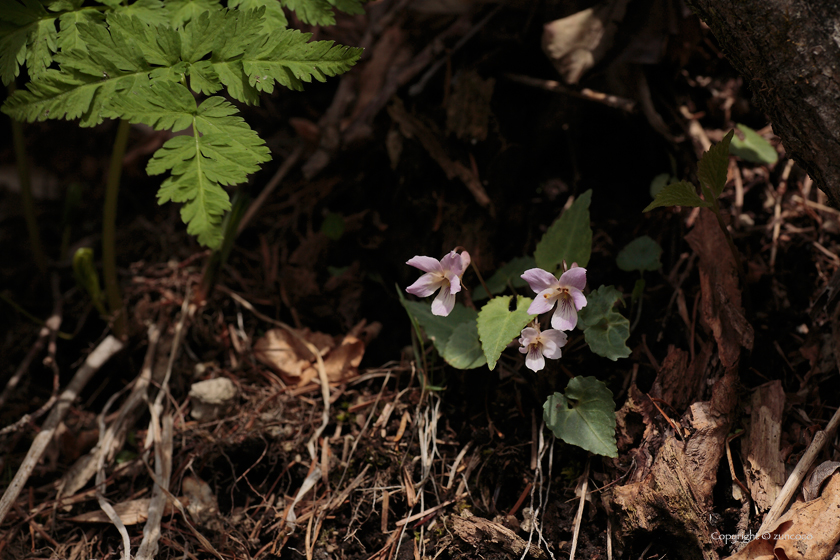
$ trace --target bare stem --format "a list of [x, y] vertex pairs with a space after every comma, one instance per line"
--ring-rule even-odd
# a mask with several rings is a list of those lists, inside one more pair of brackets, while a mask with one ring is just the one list
[[109, 308], [113, 316], [113, 328], [115, 336], [123, 341], [127, 335], [126, 319], [118, 281], [116, 263], [116, 220], [118, 195], [124, 154], [126, 150], [130, 126], [128, 121], [120, 120], [113, 148], [108, 174], [103, 212], [103, 228], [102, 232], [103, 254], [103, 272], [106, 295]]

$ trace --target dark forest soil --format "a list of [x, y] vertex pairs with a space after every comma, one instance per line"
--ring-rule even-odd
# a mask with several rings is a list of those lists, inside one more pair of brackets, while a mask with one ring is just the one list
[[[712, 335], [700, 316], [698, 260], [684, 238], [697, 219], [689, 209], [660, 209], [643, 215], [652, 178], [664, 172], [693, 181], [698, 151], [679, 107], [686, 106], [714, 142], [738, 122], [760, 129], [768, 123], [706, 33], [684, 53], [684, 65], [670, 59], [639, 69], [647, 75], [656, 108], [679, 143], [668, 140], [641, 115], [514, 82], [508, 74], [559, 79], [539, 47], [541, 23], [564, 14], [504, 8], [413, 97], [404, 87], [396, 93], [407, 111], [436, 131], [450, 158], [476, 171], [492, 204], [483, 208], [459, 179], [450, 180], [418, 140], [401, 136], [387, 110], [377, 116], [368, 139], [342, 149], [314, 179], [294, 169], [239, 238], [216, 290], [191, 318], [175, 359], [169, 386], [175, 423], [171, 492], [181, 497], [186, 477], [207, 483], [219, 509], [192, 516], [192, 522], [224, 558], [511, 558], [514, 553], [486, 537], [474, 543], [453, 531], [450, 517], [468, 514], [497, 522], [559, 558], [569, 554], [580, 500], [575, 490], [587, 468], [590, 493], [579, 528], [576, 557], [607, 558], [608, 529], [614, 558], [702, 558], [699, 546], [667, 521], [651, 530], [621, 534], [620, 512], [610, 508], [609, 489], [641, 467], [633, 461], [645, 426], [669, 435], [687, 409], [655, 410], [614, 461], [592, 455], [540, 431], [543, 401], [577, 375], [595, 376], [609, 385], [620, 409], [630, 394], [649, 394], [662, 364], [673, 350], [713, 349], [702, 384], [687, 404], [708, 401], [723, 372]], [[535, 375], [515, 350], [505, 354], [497, 369], [453, 370], [427, 347], [430, 370], [422, 373], [413, 358], [411, 325], [396, 294], [417, 278], [405, 261], [417, 254], [440, 257], [458, 245], [468, 249], [485, 279], [501, 264], [528, 253], [571, 198], [591, 189], [594, 239], [587, 286], [614, 285], [627, 296], [623, 312], [633, 324], [629, 358], [613, 362], [589, 352], [579, 331], [572, 334], [562, 357]], [[737, 162], [743, 183], [743, 207], [737, 209], [731, 182], [722, 200], [749, 273], [743, 302], [755, 335], [753, 350], [742, 352], [734, 393], [743, 399], [729, 429], [734, 435], [749, 417], [749, 394], [758, 385], [779, 379], [787, 399], [782, 430], [781, 457], [789, 471], [837, 405], [830, 323], [810, 319], [811, 304], [840, 262], [836, 254], [837, 212], [801, 202], [825, 202], [794, 164], [783, 192], [777, 189], [787, 162], [782, 145], [776, 166]], [[119, 205], [118, 262], [131, 328], [126, 348], [103, 367], [71, 408], [63, 429], [0, 530], [0, 558], [118, 558], [122, 540], [111, 523], [86, 523], [73, 516], [100, 510], [89, 482], [75, 506], [55, 506], [56, 482], [97, 442], [97, 413], [138, 375], [146, 358], [149, 324], [161, 326], [163, 346], [171, 346], [186, 295], [198, 282], [208, 254], [187, 235], [175, 206], [154, 203], [159, 180], [143, 172], [150, 152], [137, 151], [126, 162]], [[85, 197], [72, 218], [72, 246], [98, 247], [103, 179], [116, 126], [110, 121], [92, 129], [51, 121], [26, 126], [27, 146], [34, 168], [57, 178], [59, 198], [37, 201], [41, 237], [51, 256], [59, 250], [64, 193], [71, 183], [83, 184]], [[341, 337], [363, 320], [382, 327], [366, 346], [358, 377], [332, 386], [329, 421], [311, 456], [307, 444], [320, 424], [323, 404], [319, 387], [287, 385], [253, 356], [252, 346], [271, 326], [231, 294], [247, 299], [265, 317]], [[4, 297], [20, 307], [0, 302], [0, 380], [4, 386], [37, 339], [39, 327], [22, 310], [43, 320], [53, 309], [51, 285], [32, 263], [18, 194], [4, 188], [0, 193], [0, 272]], [[298, 92], [277, 91], [258, 108], [242, 108], [245, 117], [269, 143], [275, 159], [245, 187], [255, 197], [300, 140], [290, 118], [317, 122], [332, 101], [339, 79]], [[109, 329], [74, 283], [69, 262], [55, 262], [64, 304], [61, 330], [74, 336], [56, 341], [57, 384], [62, 388]], [[150, 418], [144, 404], [117, 459], [106, 467], [110, 502], [147, 498], [153, 485], [142, 454]], [[484, 139], [473, 142], [445, 132], [453, 83], [470, 73], [495, 80]], [[2, 428], [43, 406], [53, 392], [54, 373], [40, 354], [0, 413]], [[614, 258], [628, 242], [646, 233], [663, 246], [662, 270], [649, 274], [640, 314], [629, 298], [638, 275], [618, 269]], [[212, 422], [190, 418], [190, 385], [215, 376], [231, 379], [239, 392], [237, 406]], [[159, 558], [212, 558], [176, 510], [164, 514]], [[731, 470], [723, 456], [709, 514], [722, 534], [740, 531], [742, 501], [733, 497]], [[38, 430], [36, 419], [0, 436], [0, 489], [10, 482]], [[401, 23], [416, 53], [453, 19], [439, 15]], [[295, 507], [299, 521], [294, 531], [286, 522], [289, 507], [327, 449], [330, 467]], [[351, 44], [364, 26], [349, 19], [329, 37]], [[582, 85], [632, 98], [633, 90], [611, 91], [606, 73], [594, 73]], [[344, 232], [332, 240], [321, 229], [333, 213], [344, 217]], [[134, 128], [128, 151], [156, 141], [147, 130]], [[736, 474], [744, 476], [740, 441], [730, 442]], [[10, 139], [2, 140], [0, 164], [14, 164]], [[527, 526], [528, 511], [537, 509], [542, 538]], [[127, 527], [134, 548], [142, 537], [142, 523]], [[774, 241], [772, 225], [779, 196], [781, 232]], [[339, 503], [330, 502], [358, 476], [358, 485]], [[442, 503], [443, 507], [408, 523], [394, 524]], [[415, 497], [405, 481], [426, 482]], [[480, 284], [471, 270], [463, 282], [473, 289]], [[388, 147], [399, 139], [398, 158]]]

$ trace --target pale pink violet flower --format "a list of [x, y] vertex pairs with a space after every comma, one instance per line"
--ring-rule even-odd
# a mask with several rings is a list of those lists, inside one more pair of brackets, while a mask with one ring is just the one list
[[461, 278], [471, 262], [469, 253], [464, 251], [460, 254], [452, 251], [440, 261], [434, 258], [426, 256], [416, 256], [405, 263], [426, 272], [418, 280], [406, 289], [407, 292], [419, 297], [426, 297], [431, 295], [440, 288], [439, 293], [433, 302], [431, 309], [433, 314], [439, 316], [448, 316], [454, 307], [456, 294], [461, 290]]
[[545, 366], [545, 358], [554, 359], [559, 359], [561, 356], [561, 348], [567, 343], [567, 335], [562, 331], [553, 329], [549, 329], [541, 332], [537, 324], [532, 327], [527, 327], [522, 330], [519, 340], [520, 347], [519, 350], [521, 354], [526, 354], [525, 363], [528, 368], [535, 372], [542, 370]]
[[551, 324], [554, 329], [565, 331], [574, 329], [577, 323], [577, 312], [588, 304], [582, 291], [586, 284], [586, 269], [574, 266], [561, 275], [559, 279], [547, 271], [537, 268], [530, 269], [521, 276], [537, 295], [528, 310], [528, 314], [535, 315], [550, 312], [556, 303], [557, 307], [551, 320]]

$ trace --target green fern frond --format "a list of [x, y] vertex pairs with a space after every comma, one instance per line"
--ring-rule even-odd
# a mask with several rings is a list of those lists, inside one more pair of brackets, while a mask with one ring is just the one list
[[104, 15], [100, 12], [92, 8], [83, 9], [62, 13], [59, 17], [59, 23], [60, 27], [57, 44], [60, 51], [80, 50], [86, 53], [87, 47], [79, 32], [77, 24], [91, 24], [98, 25], [104, 19]]
[[125, 5], [118, 2], [114, 9], [115, 12], [128, 16], [133, 16], [152, 26], [169, 25], [172, 18], [170, 12], [166, 9], [162, 0], [138, 0], [131, 4]]
[[280, 0], [283, 6], [294, 11], [301, 21], [308, 24], [317, 25], [331, 25], [335, 24], [335, 16], [333, 10], [335, 8], [343, 12], [354, 15], [364, 13], [363, 4], [362, 0]]
[[270, 153], [264, 142], [238, 115], [235, 107], [220, 97], [209, 97], [199, 107], [190, 91], [179, 83], [158, 80], [137, 84], [112, 102], [106, 115], [146, 124], [158, 130], [166, 129], [176, 131], [192, 129], [193, 135], [176, 136], [167, 141], [155, 154], [146, 168], [149, 175], [157, 175], [171, 170], [172, 176], [165, 180], [158, 193], [159, 204], [171, 201], [184, 204], [181, 210], [182, 219], [188, 224], [187, 232], [198, 236], [199, 243], [215, 248], [221, 240], [222, 235], [220, 227], [223, 215], [230, 207], [229, 197], [221, 185], [235, 185], [246, 181], [249, 174], [256, 172], [261, 164], [270, 160]]
[[262, 34], [267, 34], [279, 31], [288, 27], [288, 22], [281, 5], [278, 0], [228, 0], [228, 8], [236, 8], [243, 13], [264, 8], [264, 14], [260, 21], [258, 30]]
[[0, 77], [6, 86], [19, 74], [20, 65], [26, 64], [30, 74], [34, 78], [43, 73], [52, 64], [53, 54], [58, 50], [58, 33], [55, 20], [58, 16], [47, 12], [44, 6], [36, 0], [0, 0]]
[[61, 22], [56, 45], [47, 49], [61, 69], [47, 68], [50, 59], [25, 90], [19, 90], [6, 101], [1, 110], [19, 120], [33, 121], [57, 118], [78, 119], [82, 126], [93, 126], [110, 117], [161, 129], [189, 132], [169, 139], [153, 156], [146, 170], [151, 176], [171, 172], [159, 190], [158, 201], [182, 203], [181, 216], [200, 243], [214, 248], [221, 241], [221, 219], [231, 205], [224, 187], [242, 183], [271, 157], [265, 143], [242, 119], [233, 105], [216, 95], [198, 104], [192, 92], [211, 96], [224, 88], [232, 98], [256, 105], [261, 91], [273, 92], [275, 82], [292, 89], [302, 89], [303, 82], [320, 81], [350, 69], [360, 57], [362, 50], [335, 45], [330, 41], [308, 43], [311, 35], [286, 29], [279, 2], [269, 9], [268, 0], [230, 0], [234, 9], [221, 9], [218, 0], [141, 0], [125, 6], [116, 0], [98, 0], [114, 9], [102, 16], [95, 10], [80, 9], [81, 0], [55, 0], [49, 7], [70, 10], [53, 16], [34, 0], [0, 0], [0, 5], [13, 4], [17, 11], [0, 19], [0, 45], [4, 41], [17, 49], [10, 55], [0, 52], [0, 70], [13, 76], [24, 61], [29, 69], [41, 55], [30, 43], [30, 36], [39, 21]]
[[204, 13], [218, 11], [220, 8], [219, 0], [167, 0], [164, 6], [169, 18], [169, 22], [173, 27], [178, 28], [183, 26], [188, 22], [199, 17]]
[[334, 45], [332, 41], [308, 42], [311, 35], [295, 30], [286, 30], [280, 33], [273, 34], [263, 45], [254, 46], [247, 51], [242, 59], [244, 71], [248, 76], [250, 85], [259, 91], [273, 92], [275, 82], [294, 90], [303, 90], [303, 82], [310, 82], [313, 78], [324, 83], [326, 78], [345, 72], [357, 62], [364, 49]]

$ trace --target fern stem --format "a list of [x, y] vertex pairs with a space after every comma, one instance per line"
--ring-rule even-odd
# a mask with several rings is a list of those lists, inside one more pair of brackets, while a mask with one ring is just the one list
[[103, 228], [102, 232], [103, 254], [103, 272], [105, 288], [108, 305], [113, 317], [113, 329], [115, 336], [121, 339], [125, 339], [127, 335], [126, 318], [118, 281], [116, 263], [116, 221], [118, 194], [124, 154], [126, 150], [130, 126], [129, 122], [125, 120], [120, 120], [113, 148], [108, 174], [103, 212]]
[[194, 302], [200, 304], [206, 301], [211, 295], [223, 268], [227, 262], [234, 243], [239, 233], [238, 229], [242, 218], [248, 208], [250, 199], [244, 191], [238, 189], [233, 197], [232, 208], [225, 217], [222, 226], [224, 234], [221, 246], [213, 252], [205, 267], [202, 278], [194, 296]]
[[[34, 200], [32, 192], [31, 176], [29, 162], [26, 151], [25, 141], [23, 133], [23, 124], [15, 119], [11, 119], [13, 141], [21, 192], [22, 208], [30, 241], [33, 258], [41, 274], [45, 274], [47, 270], [47, 261], [41, 241], [35, 213]], [[10, 96], [16, 90], [13, 82], [8, 85], [8, 92]]]

